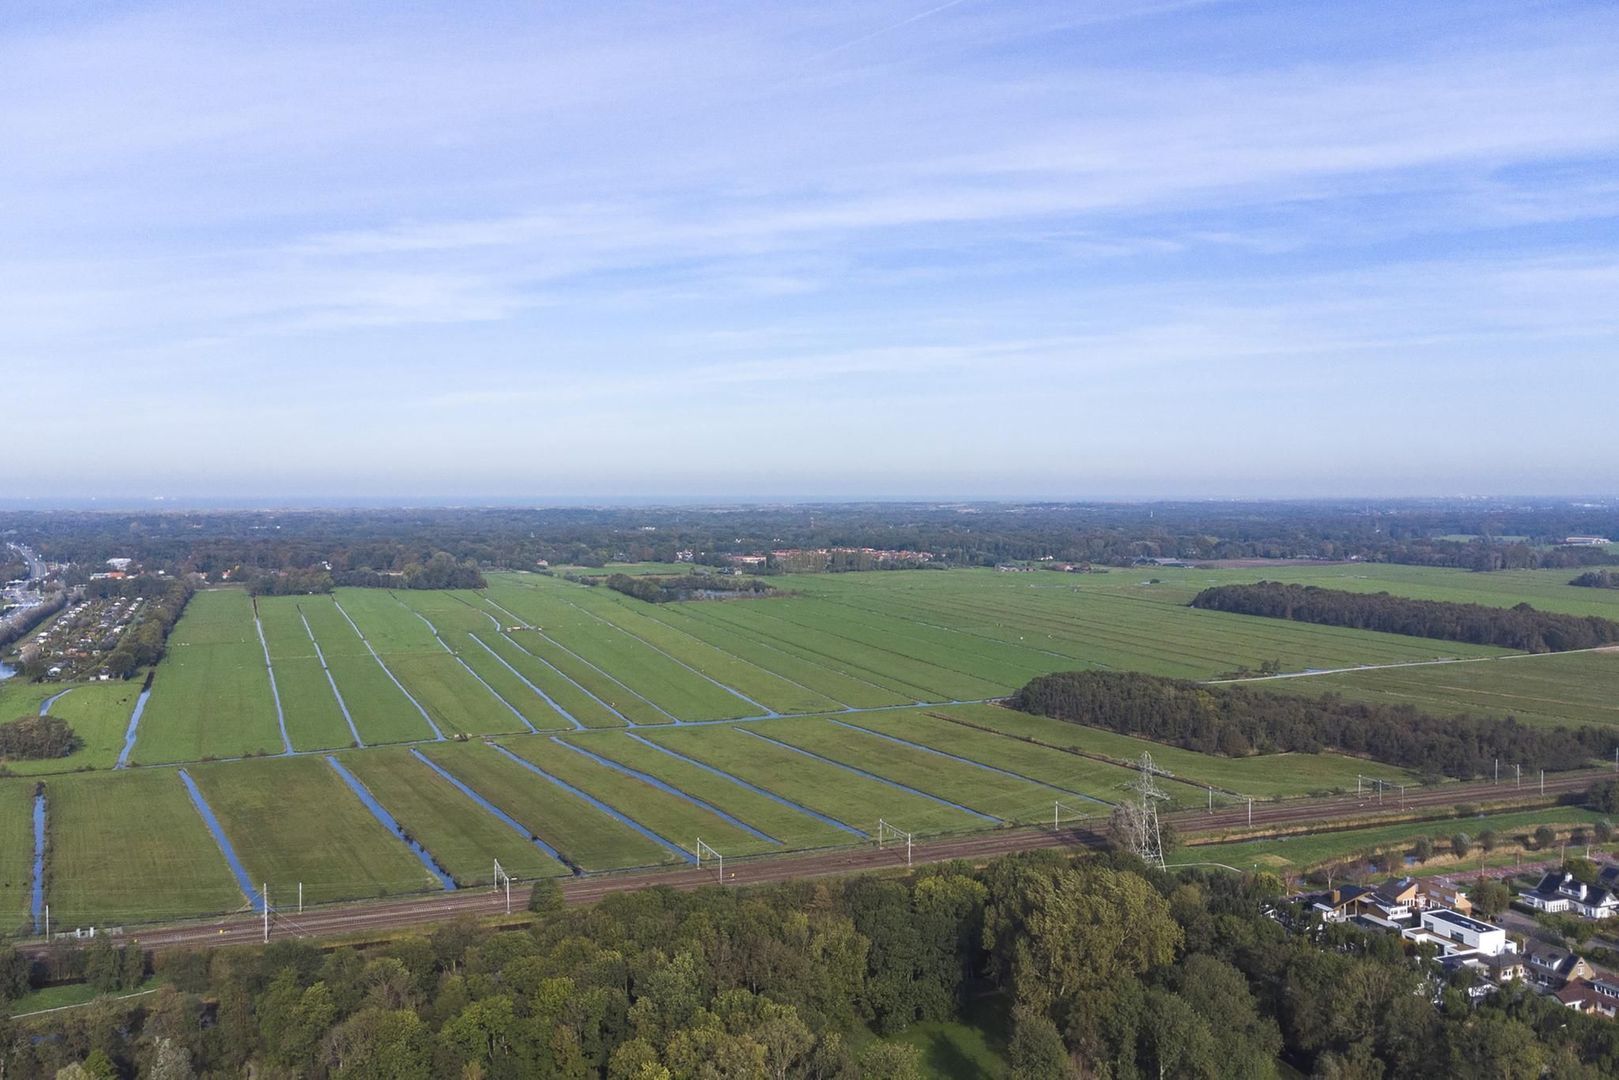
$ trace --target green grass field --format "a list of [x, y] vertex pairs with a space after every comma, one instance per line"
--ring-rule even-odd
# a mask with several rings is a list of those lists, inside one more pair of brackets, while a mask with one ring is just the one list
[[880, 817], [909, 832], [932, 833], [982, 828], [990, 824], [968, 813], [776, 745], [729, 726], [665, 729], [641, 733], [651, 741], [696, 759], [857, 829], [875, 834]]
[[409, 834], [428, 849], [461, 886], [493, 883], [493, 862], [498, 859], [506, 872], [519, 879], [564, 875], [568, 869], [481, 808], [402, 747], [343, 754], [340, 759]]
[[[1409, 784], [1410, 774], [1335, 754], [1213, 757], [989, 705], [1038, 673], [1089, 667], [1205, 679], [1275, 661], [1284, 672], [1408, 664], [1268, 682], [1266, 690], [1412, 703], [1427, 710], [1511, 713], [1530, 723], [1619, 723], [1619, 652], [1517, 658], [1503, 650], [1189, 609], [1186, 601], [1208, 584], [1269, 579], [1588, 614], [1619, 615], [1619, 593], [1568, 587], [1569, 571], [1483, 574], [1425, 568], [1349, 564], [1207, 570], [1139, 569], [1087, 575], [972, 571], [800, 575], [772, 579], [788, 596], [654, 605], [542, 574], [492, 573], [487, 590], [443, 592], [344, 588], [329, 596], [259, 598], [258, 611], [292, 745], [300, 751], [331, 750], [460, 881], [487, 883], [495, 857], [519, 878], [566, 870], [395, 743], [410, 742], [585, 871], [674, 862], [667, 847], [480, 742], [436, 742], [422, 709], [449, 735], [488, 736], [681, 849], [701, 838], [730, 855], [840, 845], [861, 840], [815, 815], [870, 833], [879, 819], [922, 834], [994, 827], [996, 821], [1046, 821], [1054, 803], [1103, 815], [1133, 776], [1123, 765], [1150, 751], [1178, 805], [1201, 806], [1211, 784], [1227, 799], [1353, 790], [1357, 772]], [[65, 790], [64, 817], [52, 814], [52, 894], [82, 921], [127, 921], [236, 908], [240, 892], [172, 770], [137, 768], [102, 776], [52, 776]], [[438, 887], [404, 844], [382, 827], [320, 756], [190, 765], [252, 873], [286, 896], [303, 880], [309, 902]], [[137, 766], [272, 754], [283, 749], [252, 602], [242, 589], [201, 591], [172, 633], [132, 758]], [[17, 772], [51, 774], [114, 763], [139, 686], [133, 682], [78, 685], [52, 707], [86, 740], [84, 749], [62, 761], [7, 763]], [[13, 849], [27, 781], [6, 782], [14, 806], [0, 814], [0, 921], [26, 909], [4, 883], [27, 871]], [[0, 683], [0, 719], [31, 711], [62, 686]], [[567, 749], [572, 745], [656, 778], [688, 799]], [[138, 868], [121, 879], [108, 869], [127, 848]], [[338, 693], [367, 749], [355, 749]], [[740, 725], [676, 725], [675, 721], [743, 720]]]
[[254, 625], [251, 599], [241, 589], [214, 589], [196, 593], [171, 634], [167, 654], [158, 667], [151, 696], [141, 722], [133, 758], [139, 764], [191, 761], [279, 752], [283, 747], [263, 652]]
[[[1052, 746], [1132, 763], [1144, 752], [1151, 753], [1155, 765], [1190, 785], [1215, 788], [1253, 797], [1291, 796], [1354, 790], [1357, 774], [1380, 777], [1388, 783], [1417, 785], [1419, 778], [1410, 771], [1336, 754], [1282, 754], [1235, 758], [1203, 754], [1142, 739], [1046, 717], [1035, 716], [996, 706], [952, 706], [930, 711]], [[1167, 786], [1177, 802], [1197, 804], [1201, 796], [1176, 791], [1177, 783]]]
[[425, 891], [441, 887], [400, 839], [384, 828], [323, 758], [312, 756], [279, 760], [222, 763], [190, 769], [253, 881], [270, 885], [272, 903], [285, 910], [301, 881], [307, 903]]
[[[844, 723], [928, 746], [941, 751], [996, 766], [1060, 789], [1051, 793], [1052, 798], [1083, 806], [1082, 801], [1069, 797], [1069, 793], [1085, 796], [1107, 803], [1116, 803], [1128, 796], [1125, 785], [1133, 781], [1138, 774], [1126, 768], [951, 722], [940, 717], [959, 715], [968, 719], [988, 709], [1000, 714], [1007, 711], [990, 706], [955, 706], [932, 710], [911, 709], [862, 714], [841, 718]], [[1097, 812], [1106, 812], [1104, 807], [1096, 807]]]
[[433, 732], [405, 691], [395, 684], [380, 661], [372, 656], [359, 635], [343, 616], [330, 596], [297, 597], [297, 611], [308, 624], [363, 742], [370, 745], [430, 738]]
[[553, 847], [572, 863], [588, 871], [673, 862], [677, 856], [611, 817], [503, 756], [497, 749], [478, 743], [458, 744], [435, 744], [423, 748], [423, 752]]
[[1056, 800], [1071, 799], [1075, 792], [1026, 779], [893, 740], [831, 720], [806, 718], [794, 718], [750, 723], [746, 729], [838, 762], [870, 772], [964, 807], [1008, 822], [1025, 823], [1049, 820]]
[[0, 780], [0, 937], [30, 927], [30, 918], [34, 833], [33, 826], [34, 782], [15, 779]]
[[1526, 723], [1557, 725], [1584, 724], [1619, 725], [1619, 650], [1611, 651], [1532, 655], [1482, 663], [1466, 663], [1352, 672], [1262, 683], [1258, 686], [1280, 692], [1318, 695], [1333, 691], [1351, 699], [1409, 705], [1442, 715], [1460, 712], [1514, 716]]
[[174, 769], [142, 769], [116, 773], [57, 777], [47, 780], [48, 833], [47, 892], [54, 928], [146, 922], [240, 909], [246, 900]]
[[621, 813], [687, 851], [695, 851], [697, 837], [726, 853], [745, 854], [781, 850], [781, 846], [755, 836], [704, 807], [593, 760], [577, 751], [543, 736], [505, 739], [506, 747], [545, 771], [613, 807]]
[[578, 734], [565, 737], [565, 741], [649, 775], [709, 803], [781, 841], [784, 847], [795, 849], [846, 845], [858, 838], [792, 806], [784, 804], [636, 740], [630, 733], [613, 731]]
[[[1560, 807], [1548, 809], [1437, 821], [1415, 822], [1283, 838], [1183, 847], [1169, 856], [1170, 863], [1205, 860], [1221, 862], [1242, 870], [1267, 867], [1276, 870], [1306, 870], [1323, 863], [1371, 853], [1399, 845], [1409, 845], [1422, 836], [1434, 837], [1436, 848], [1442, 848], [1455, 833], [1465, 833], [1475, 840], [1485, 830], [1495, 830], [1506, 842], [1526, 838], [1538, 826], [1594, 825], [1603, 816], [1580, 808]], [[1477, 854], [1463, 864], [1451, 862], [1428, 867], [1429, 871], [1462, 872], [1477, 865]], [[1420, 873], [1423, 867], [1414, 865], [1405, 872]], [[1549, 854], [1554, 860], [1559, 853], [1554, 849]]]
[[66, 757], [43, 760], [15, 760], [3, 762], [6, 768], [16, 775], [40, 775], [112, 767], [122, 747], [126, 728], [141, 687], [141, 679], [72, 684], [19, 684], [19, 691], [26, 686], [30, 692], [13, 693], [9, 701], [0, 697], [0, 717], [9, 720], [18, 715], [37, 713], [44, 700], [55, 697], [49, 713], [66, 721], [82, 742], [81, 748]]
[[492, 734], [527, 730], [511, 706], [464, 665], [421, 615], [385, 589], [339, 589], [334, 600], [353, 621], [409, 695], [422, 706], [446, 734]]

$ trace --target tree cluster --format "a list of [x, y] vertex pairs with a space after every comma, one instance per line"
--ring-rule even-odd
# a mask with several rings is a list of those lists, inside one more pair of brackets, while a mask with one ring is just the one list
[[164, 655], [167, 638], [194, 592], [194, 587], [184, 578], [154, 578], [150, 586], [142, 584], [134, 587], [148, 589], [140, 594], [148, 598], [139, 620], [124, 633], [115, 649], [108, 655], [103, 665], [114, 677], [127, 678], [138, 669], [156, 664]]
[[1080, 671], [1037, 676], [1013, 695], [1009, 704], [1020, 710], [1145, 738], [1201, 752], [1235, 757], [1258, 753], [1338, 751], [1418, 771], [1427, 776], [1476, 777], [1490, 774], [1495, 760], [1550, 770], [1576, 769], [1612, 756], [1619, 734], [1596, 726], [1572, 728], [1522, 725], [1511, 717], [1435, 716], [1409, 706], [1351, 702], [1332, 694], [1315, 699], [1239, 686], [1214, 686], [1130, 672]]
[[264, 571], [249, 568], [234, 576], [235, 580], [245, 584], [251, 595], [258, 596], [308, 595], [330, 593], [334, 586], [333, 574], [322, 567]]
[[756, 598], [781, 595], [781, 591], [757, 578], [730, 575], [698, 574], [669, 576], [610, 574], [605, 581], [606, 587], [650, 604], [720, 598]]
[[1525, 602], [1508, 609], [1476, 604], [1397, 597], [1385, 592], [1363, 593], [1263, 580], [1254, 584], [1216, 586], [1201, 591], [1190, 604], [1203, 609], [1509, 648], [1529, 652], [1552, 652], [1598, 647], [1619, 642], [1619, 622], [1601, 618], [1539, 611]]
[[82, 741], [65, 721], [58, 717], [29, 714], [5, 723], [0, 723], [0, 763], [9, 760], [40, 760], [67, 757], [82, 746]]
[[1586, 572], [1575, 577], [1568, 583], [1573, 586], [1599, 588], [1610, 588], [1619, 589], [1619, 574], [1605, 570]]
[[922, 1075], [917, 1051], [880, 1038], [918, 1021], [960, 1018], [968, 1000], [995, 1003], [1012, 1080], [1272, 1078], [1287, 1067], [1320, 1077], [1422, 1076], [1599, 1077], [1619, 1069], [1619, 1027], [1512, 988], [1476, 1007], [1429, 962], [1404, 956], [1397, 936], [1320, 925], [1296, 910], [1271, 918], [1280, 884], [1275, 878], [1153, 874], [1130, 861], [1039, 853], [1005, 858], [979, 868], [943, 865], [906, 878], [805, 882], [746, 890], [648, 891], [614, 897], [591, 909], [552, 911], [527, 930], [506, 933], [461, 923], [364, 949], [342, 946], [324, 952], [305, 942], [159, 955], [154, 964], [169, 984], [155, 996], [73, 1010], [0, 1030], [0, 1074], [42, 1076], [79, 1061], [111, 1075], [503, 1078], [914, 1080]]

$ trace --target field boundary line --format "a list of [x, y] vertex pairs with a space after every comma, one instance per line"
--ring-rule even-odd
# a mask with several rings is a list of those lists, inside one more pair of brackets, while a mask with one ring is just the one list
[[361, 737], [333, 676], [325, 661], [324, 654], [300, 605], [294, 604], [298, 613], [331, 688], [335, 699], [348, 725], [357, 747], [363, 749], [367, 746]]
[[177, 771], [189, 794], [192, 804], [215, 841], [220, 854], [224, 858], [244, 897], [255, 912], [263, 913], [263, 901], [255, 898], [259, 895], [222, 824], [208, 803], [200, 787], [186, 769], [182, 768]]
[[1007, 824], [1005, 819], [974, 809], [881, 775], [825, 756], [763, 734], [749, 727], [737, 727], [736, 730], [790, 751], [856, 774], [987, 821], [999, 824]]
[[486, 740], [487, 744], [511, 760], [593, 807], [609, 817], [629, 827], [657, 845], [666, 849], [688, 862], [695, 864], [695, 855], [602, 800], [548, 772], [539, 766], [498, 743]]
[[[1001, 731], [965, 720], [930, 711], [927, 715], [985, 733], [1025, 743], [1126, 769], [1137, 768], [1135, 764], [1102, 754], [1054, 744], [1029, 736]], [[1248, 798], [1244, 794], [1218, 785], [1214, 785], [1171, 773], [1165, 778], [1204, 790], [1211, 789], [1238, 798]], [[1103, 732], [1107, 729], [1093, 729]]]
[[584, 869], [563, 852], [535, 834], [513, 816], [442, 765], [430, 759], [417, 748], [411, 747], [410, 754], [484, 810], [509, 827], [575, 875], [583, 875]]
[[263, 651], [266, 670], [279, 728], [284, 747], [283, 754], [290, 754], [293, 749], [286, 727], [284, 712], [280, 700], [272, 661], [258, 612], [257, 597], [251, 598], [254, 625]]
[[462, 668], [497, 700], [509, 710], [530, 733], [537, 733], [537, 730], [529, 719], [511, 702], [502, 695], [470, 666], [464, 659], [442, 636], [433, 622], [424, 614], [406, 604], [390, 589], [387, 594], [403, 608], [415, 615], [428, 627], [434, 638], [444, 649]]
[[762, 710], [768, 716], [781, 715], [769, 707], [687, 663], [633, 631], [567, 600], [563, 600], [566, 604], [582, 614], [631, 638], [693, 674], [737, 698], [749, 706]]
[[72, 1009], [82, 1008], [103, 1000], [122, 1001], [157, 993], [160, 987], [154, 987], [149, 989], [115, 996], [99, 995], [88, 1001], [75, 1003], [22, 1013], [11, 1014], [10, 1018], [15, 1020], [41, 1016]]
[[428, 712], [406, 688], [386, 664], [354, 621], [334, 595], [332, 600], [333, 605], [349, 624], [378, 665], [400, 691], [415, 707], [434, 734], [436, 741], [445, 741], [445, 736]]
[[328, 753], [324, 758], [345, 784], [380, 824], [404, 844], [433, 877], [438, 880], [445, 891], [453, 891], [459, 888], [454, 878], [433, 853], [420, 841], [411, 836], [370, 790], [332, 754]]
[[[528, 629], [621, 688], [627, 693], [646, 704], [655, 711], [666, 717], [673, 723], [678, 724], [682, 721], [660, 705], [632, 688], [607, 671], [565, 645], [525, 618], [516, 614], [492, 599], [489, 602], [516, 620], [524, 627]], [[631, 726], [640, 726], [630, 721], [615, 709], [612, 710]]]
[[[715, 650], [739, 663], [744, 664], [806, 692], [825, 699], [845, 708], [852, 708], [849, 704], [825, 692], [800, 682], [784, 674], [725, 648], [665, 619], [662, 612], [656, 613], [639, 613], [641, 617], [649, 619], [669, 630]], [[771, 650], [788, 656], [779, 650]]]
[[772, 844], [783, 845], [783, 841], [768, 834], [713, 804], [683, 790], [673, 784], [619, 762], [566, 742], [561, 736], [551, 736], [549, 740], [609, 769], [621, 773], [689, 803], [715, 815], [727, 823], [748, 833], [756, 838]]
[[868, 840], [871, 835], [864, 830], [823, 813], [814, 810], [708, 763], [657, 743], [635, 732], [625, 732], [628, 737], [648, 747], [680, 760], [745, 789], [830, 826]]
[[[475, 634], [468, 632], [469, 638], [481, 647], [561, 716], [571, 724], [575, 730], [584, 730], [585, 726], [572, 714], [555, 701], [543, 690], [533, 683]], [[531, 731], [537, 730], [530, 726]]]
[[885, 740], [1030, 783], [1057, 792], [1074, 796], [1105, 806], [1111, 806], [1115, 804], [1080, 791], [1068, 788], [999, 766], [993, 765], [866, 727], [834, 717], [825, 717], [828, 722]]

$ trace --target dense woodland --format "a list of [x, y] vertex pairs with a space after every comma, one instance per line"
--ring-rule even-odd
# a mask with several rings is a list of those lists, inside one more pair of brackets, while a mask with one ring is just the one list
[[524, 507], [183, 511], [0, 511], [0, 537], [14, 533], [49, 559], [93, 567], [108, 557], [132, 556], [151, 568], [217, 574], [225, 570], [307, 570], [329, 564], [332, 572], [401, 572], [441, 551], [484, 568], [534, 568], [538, 562], [595, 566], [626, 560], [672, 561], [679, 550], [718, 565], [726, 555], [784, 549], [867, 548], [929, 552], [933, 564], [882, 563], [854, 553], [827, 561], [828, 570], [914, 565], [987, 566], [1007, 561], [1044, 559], [1122, 566], [1137, 558], [1167, 557], [1196, 561], [1242, 558], [1358, 559], [1485, 570], [1619, 565], [1619, 558], [1601, 548], [1559, 546], [1568, 534], [1619, 535], [1619, 505], [1581, 506], [1564, 502], [1398, 501], [1378, 504], [1325, 502], [808, 504], [788, 506]]
[[1009, 700], [1014, 708], [1208, 753], [1236, 757], [1258, 753], [1339, 751], [1410, 769], [1431, 777], [1469, 778], [1490, 775], [1495, 762], [1556, 770], [1582, 768], [1595, 759], [1610, 759], [1619, 743], [1619, 733], [1610, 728], [1526, 726], [1509, 717], [1435, 716], [1405, 705], [1369, 704], [1344, 700], [1334, 695], [1314, 699], [1238, 686], [1217, 686], [1128, 672], [1076, 671], [1035, 677]]
[[1604, 570], [1599, 571], [1589, 571], [1576, 577], [1568, 583], [1574, 586], [1598, 588], [1619, 588], [1619, 573]]
[[756, 598], [781, 595], [781, 591], [774, 588], [767, 582], [751, 577], [709, 574], [696, 574], [668, 576], [611, 574], [603, 583], [611, 589], [648, 603], [660, 603], [718, 598]]
[[[506, 1078], [910, 1080], [921, 1076], [917, 1050], [882, 1039], [920, 1021], [995, 1016], [1015, 1080], [1108, 1077], [1266, 1078], [1279, 1075], [1279, 1061], [1320, 1077], [1430, 1076], [1599, 1077], [1619, 1071], [1619, 1026], [1513, 987], [1477, 1008], [1429, 962], [1403, 956], [1396, 937], [1269, 916], [1282, 886], [1273, 876], [1169, 876], [1124, 858], [1037, 854], [1000, 859], [981, 868], [945, 864], [903, 879], [868, 877], [688, 894], [662, 889], [618, 895], [591, 909], [546, 911], [531, 928], [503, 932], [464, 923], [366, 948], [320, 949], [304, 942], [159, 955], [154, 966], [169, 985], [148, 998], [103, 1002], [36, 1021], [0, 1021], [0, 1076], [44, 1076], [83, 1062], [81, 1076], [432, 1077]], [[135, 985], [143, 972], [140, 952], [100, 942], [82, 953], [59, 953], [36, 975], [82, 973], [105, 990]], [[21, 989], [26, 968], [0, 946], [0, 999]]]
[[1201, 591], [1190, 604], [1202, 609], [1502, 647], [1530, 652], [1552, 652], [1599, 647], [1619, 642], [1619, 622], [1596, 617], [1539, 611], [1525, 602], [1511, 608], [1399, 597], [1384, 592], [1364, 593], [1268, 581], [1251, 584], [1217, 586]]

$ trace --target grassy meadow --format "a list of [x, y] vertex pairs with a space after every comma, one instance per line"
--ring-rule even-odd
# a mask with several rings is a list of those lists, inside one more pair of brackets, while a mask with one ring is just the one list
[[[1619, 652], [1519, 657], [1498, 649], [1194, 610], [1185, 603], [1207, 585], [1267, 578], [1441, 599], [1619, 617], [1619, 593], [1569, 587], [1570, 572], [1487, 573], [1345, 564], [1209, 570], [1150, 568], [1079, 574], [982, 570], [801, 575], [771, 579], [786, 596], [654, 605], [545, 574], [493, 573], [487, 590], [432, 592], [345, 588], [324, 596], [252, 598], [232, 587], [199, 592], [175, 628], [140, 725], [130, 769], [113, 771], [140, 683], [0, 684], [0, 719], [36, 711], [49, 694], [85, 743], [70, 759], [5, 763], [12, 772], [41, 775], [51, 795], [49, 891], [58, 922], [132, 922], [238, 908], [242, 893], [173, 769], [147, 766], [186, 762], [254, 880], [267, 880], [278, 903], [303, 881], [307, 903], [440, 888], [401, 839], [382, 826], [321, 755], [331, 751], [432, 857], [462, 884], [488, 884], [495, 858], [517, 878], [676, 863], [698, 838], [733, 856], [865, 842], [880, 818], [922, 835], [1049, 820], [1053, 805], [1100, 816], [1126, 795], [1135, 759], [1150, 751], [1176, 804], [1286, 797], [1354, 789], [1357, 773], [1409, 784], [1409, 773], [1334, 754], [1213, 757], [1056, 720], [1022, 715], [990, 703], [1039, 673], [1090, 667], [1208, 680], [1268, 664], [1309, 675], [1260, 684], [1270, 690], [1411, 703], [1427, 710], [1511, 713], [1530, 723], [1619, 723]], [[25, 917], [31, 779], [0, 780], [0, 925]], [[517, 831], [415, 756], [418, 752], [520, 824]], [[272, 670], [293, 755], [285, 755], [269, 677]], [[1287, 860], [1315, 857], [1304, 840], [1284, 843]], [[649, 565], [611, 571], [674, 572]]]

